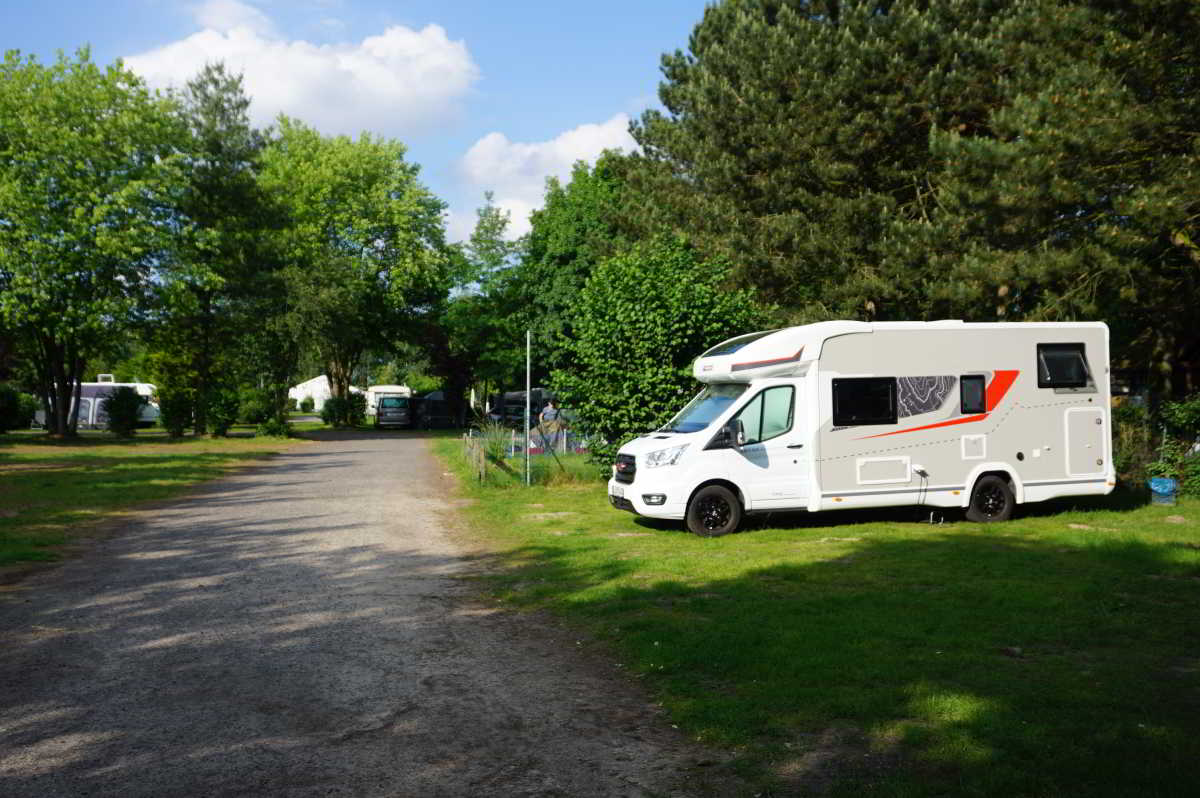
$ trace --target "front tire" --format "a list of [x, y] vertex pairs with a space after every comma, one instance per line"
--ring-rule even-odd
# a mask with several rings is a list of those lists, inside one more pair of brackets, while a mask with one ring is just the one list
[[742, 517], [742, 507], [735, 494], [721, 485], [709, 485], [696, 492], [689, 502], [686, 515], [687, 528], [694, 534], [705, 537], [717, 537], [735, 532], [739, 527]]
[[1011, 518], [1015, 505], [1015, 498], [1007, 480], [995, 475], [983, 476], [976, 484], [965, 517], [970, 521], [984, 523], [1006, 521]]

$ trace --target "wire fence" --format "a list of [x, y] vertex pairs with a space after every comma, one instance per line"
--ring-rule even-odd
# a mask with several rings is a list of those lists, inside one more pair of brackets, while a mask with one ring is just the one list
[[475, 478], [480, 482], [501, 485], [524, 481], [526, 447], [531, 458], [531, 475], [536, 485], [557, 479], [577, 480], [594, 476], [580, 460], [569, 463], [565, 455], [586, 453], [588, 449], [587, 438], [565, 428], [546, 429], [539, 425], [524, 433], [498, 424], [486, 424], [481, 428], [469, 428], [462, 436], [465, 457]]
[[579, 434], [575, 430], [555, 423], [536, 425], [527, 431], [518, 429], [504, 428], [500, 431], [494, 428], [474, 429], [467, 430], [466, 438], [486, 441], [483, 445], [487, 451], [495, 456], [511, 458], [523, 455], [527, 446], [531, 455], [549, 454], [553, 452], [559, 454], [575, 453], [580, 454], [589, 452], [589, 442], [587, 436]]

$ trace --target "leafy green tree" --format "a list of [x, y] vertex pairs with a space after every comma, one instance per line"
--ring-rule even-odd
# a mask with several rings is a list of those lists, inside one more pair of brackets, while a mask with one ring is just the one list
[[373, 138], [325, 137], [299, 122], [281, 116], [278, 136], [265, 151], [262, 183], [287, 213], [288, 225], [280, 234], [281, 253], [287, 264], [289, 315], [294, 335], [320, 354], [334, 395], [348, 401], [351, 378], [365, 351], [387, 343], [393, 330], [411, 321], [417, 310], [436, 302], [446, 269], [441, 216], [444, 205], [417, 181], [418, 167], [404, 161], [404, 147], [398, 142]]
[[76, 419], [70, 413], [88, 362], [124, 334], [146, 297], [151, 270], [163, 250], [162, 189], [168, 164], [182, 137], [171, 102], [151, 94], [138, 78], [119, 64], [98, 68], [85, 48], [73, 60], [62, 55], [49, 67], [10, 50], [0, 66], [0, 316], [28, 347], [52, 435], [75, 435]]
[[506, 236], [511, 223], [511, 213], [494, 205], [494, 192], [486, 191], [484, 205], [476, 210], [477, 221], [471, 235], [463, 248], [463, 257], [458, 261], [463, 267], [458, 274], [450, 275], [455, 289], [459, 292], [481, 293], [486, 291], [490, 283], [512, 265], [512, 259], [520, 252], [522, 244], [518, 241], [510, 241]]
[[469, 387], [478, 383], [484, 396], [488, 393], [488, 384], [516, 384], [518, 371], [524, 366], [524, 333], [517, 328], [512, 298], [506, 290], [513, 259], [520, 251], [521, 243], [507, 239], [510, 214], [494, 205], [492, 193], [486, 192], [484, 205], [477, 209], [477, 224], [465, 245], [449, 247], [444, 300], [433, 305], [422, 326], [420, 340], [431, 370], [440, 380], [452, 413], [458, 418], [465, 419], [464, 399]]
[[538, 355], [534, 367], [536, 383], [542, 381], [552, 369], [565, 365], [566, 351], [563, 343], [573, 335], [574, 310], [586, 281], [598, 263], [627, 247], [630, 240], [621, 225], [623, 203], [627, 198], [623, 173], [625, 157], [611, 151], [601, 154], [593, 168], [581, 161], [574, 165], [570, 179], [565, 185], [553, 177], [548, 180], [542, 208], [532, 214], [527, 244], [517, 267], [506, 273], [503, 282], [493, 291], [512, 311], [512, 334], [523, 351], [524, 329], [532, 330], [533, 346]]
[[565, 406], [575, 410], [584, 429], [594, 437], [591, 450], [597, 462], [610, 463], [618, 447], [635, 434], [658, 428], [683, 405], [695, 385], [690, 365], [701, 352], [722, 340], [759, 328], [762, 316], [749, 291], [729, 289], [729, 265], [717, 260], [701, 261], [694, 250], [680, 240], [661, 239], [599, 263], [578, 298], [574, 337], [567, 344], [570, 365], [553, 373], [552, 387]]
[[265, 138], [249, 124], [249, 99], [244, 93], [241, 76], [229, 74], [220, 63], [206, 65], [186, 86], [181, 95], [181, 115], [188, 132], [185, 148], [173, 162], [178, 174], [172, 198], [176, 216], [171, 258], [164, 261], [159, 283], [160, 313], [153, 330], [157, 348], [177, 350], [178, 358], [190, 361], [190, 392], [193, 397], [195, 433], [199, 435], [208, 432], [208, 409], [236, 381], [238, 337], [246, 334], [259, 335], [264, 321], [260, 306], [262, 271], [273, 269], [275, 261], [264, 253], [272, 212], [257, 179]]

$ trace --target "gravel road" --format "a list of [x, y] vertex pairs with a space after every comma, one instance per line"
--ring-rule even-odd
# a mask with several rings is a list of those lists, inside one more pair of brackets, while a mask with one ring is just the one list
[[549, 622], [487, 609], [460, 576], [485, 563], [464, 553], [446, 532], [454, 520], [453, 484], [427, 451], [427, 442], [409, 434], [331, 435], [199, 489], [187, 498], [148, 512], [60, 567], [37, 574], [0, 598], [0, 796], [510, 796], [676, 796], [728, 792], [699, 778], [715, 755], [690, 744], [668, 725], [635, 687]]

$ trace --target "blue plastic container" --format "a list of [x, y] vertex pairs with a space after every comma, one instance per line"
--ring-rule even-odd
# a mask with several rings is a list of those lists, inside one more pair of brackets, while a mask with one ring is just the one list
[[1152, 503], [1162, 505], [1173, 505], [1177, 504], [1178, 480], [1171, 478], [1158, 477], [1149, 479], [1148, 484], [1150, 488], [1152, 496]]

